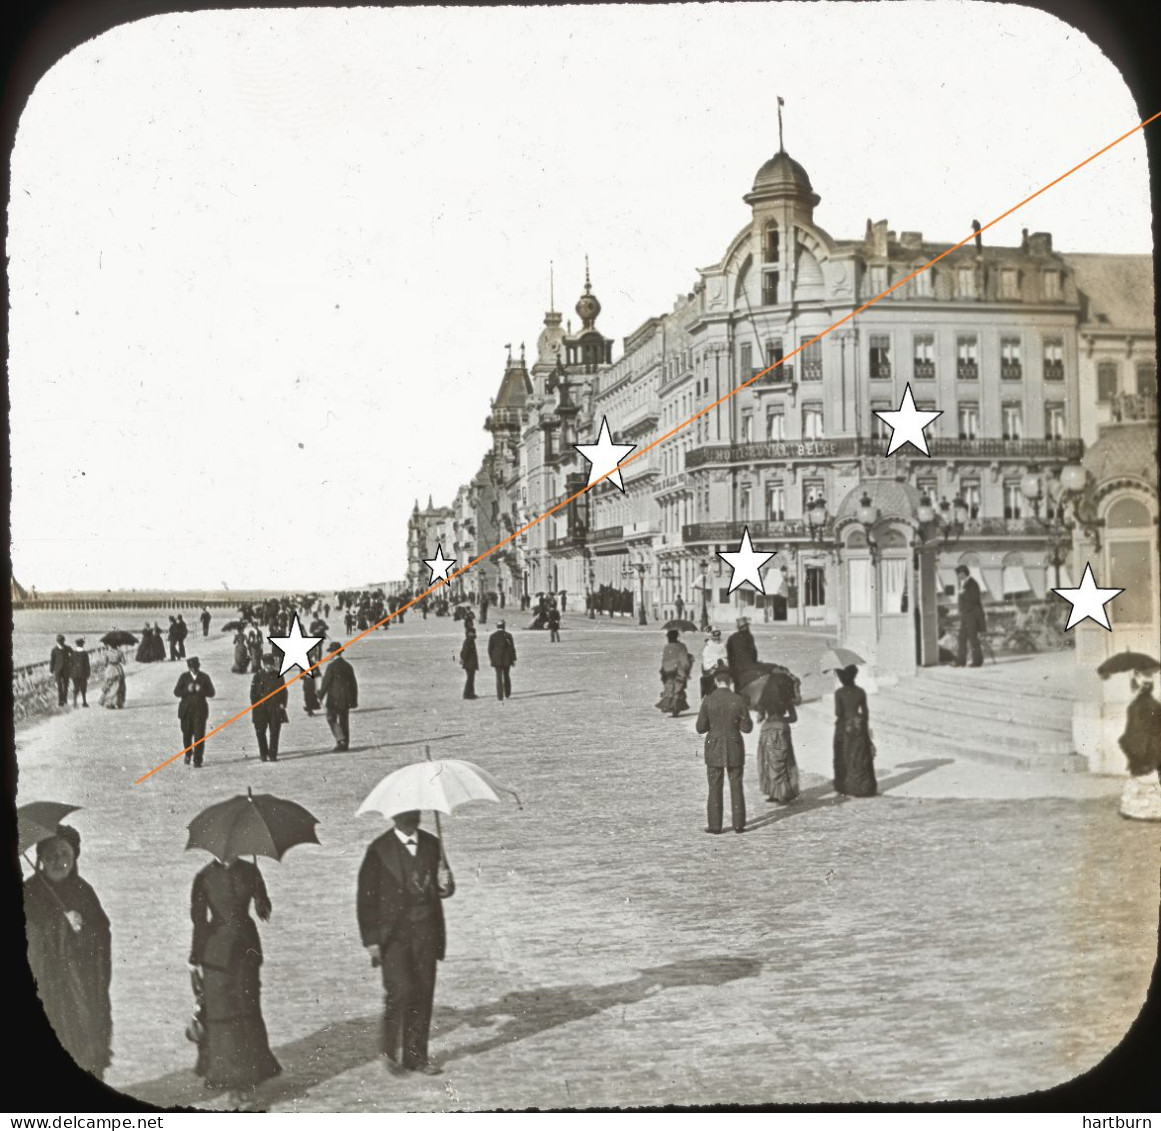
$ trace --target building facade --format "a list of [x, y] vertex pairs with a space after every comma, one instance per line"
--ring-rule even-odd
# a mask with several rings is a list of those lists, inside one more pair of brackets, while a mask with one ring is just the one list
[[[1050, 587], [1073, 583], [1072, 544], [1044, 521], [1062, 468], [1077, 465], [1105, 423], [1156, 420], [1156, 347], [1150, 257], [1060, 254], [1049, 233], [1025, 233], [1019, 247], [990, 246], [980, 236], [911, 279], [915, 270], [952, 246], [868, 220], [860, 238], [836, 239], [815, 218], [821, 202], [802, 166], [781, 150], [762, 165], [744, 198], [750, 215], [715, 264], [699, 269], [693, 288], [623, 339], [620, 357], [596, 325], [602, 310], [587, 273], [577, 308], [578, 332], [554, 310], [546, 312], [532, 366], [511, 351], [487, 423], [494, 442], [480, 470], [455, 501], [457, 531], [473, 530], [475, 553], [511, 538], [481, 566], [484, 587], [508, 603], [564, 590], [573, 609], [603, 586], [631, 591], [637, 613], [654, 622], [684, 609], [722, 622], [743, 609], [767, 619], [834, 625], [875, 653], [880, 639], [910, 639], [915, 608], [953, 591], [955, 566], [965, 565], [994, 602], [1044, 597]], [[587, 481], [588, 465], [572, 446], [594, 440], [605, 418], [616, 442], [638, 445], [623, 469], [625, 493], [606, 483], [566, 503]], [[928, 430], [930, 459], [909, 446], [885, 458], [888, 430], [873, 411], [897, 408], [908, 384], [918, 406], [943, 413]], [[746, 587], [728, 595], [729, 572], [716, 552], [735, 547], [747, 527], [757, 549], [775, 551], [764, 598]], [[891, 286], [891, 293], [816, 342], [813, 338]], [[430, 532], [441, 521], [430, 506], [411, 520]], [[728, 393], [771, 366], [776, 367], [727, 400]], [[1046, 484], [1044, 500], [1029, 493], [1032, 480]], [[549, 518], [512, 537], [548, 510]]]

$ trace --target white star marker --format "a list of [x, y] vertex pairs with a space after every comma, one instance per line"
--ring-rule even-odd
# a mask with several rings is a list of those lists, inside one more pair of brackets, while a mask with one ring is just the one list
[[637, 446], [633, 444], [613, 444], [607, 420], [604, 416], [598, 438], [595, 444], [582, 445], [578, 444], [573, 445], [591, 465], [588, 487], [608, 474], [608, 481], [614, 483], [623, 493], [625, 490], [618, 464]]
[[322, 642], [323, 638], [319, 638], [303, 636], [298, 615], [295, 614], [288, 637], [267, 637], [270, 644], [279, 649], [283, 655], [282, 663], [279, 674], [283, 675], [296, 666], [305, 671], [312, 666], [308, 656], [309, 650]]
[[424, 564], [431, 570], [430, 584], [438, 580], [448, 581], [448, 572], [455, 563], [456, 559], [448, 559], [443, 557], [441, 544], [437, 542], [437, 555], [432, 559], [424, 560]]
[[888, 457], [905, 444], [910, 443], [925, 455], [930, 456], [924, 431], [943, 411], [921, 411], [916, 408], [909, 382], [907, 383], [899, 410], [873, 410], [875, 415], [881, 419], [893, 430], [886, 453]]
[[1091, 619], [1107, 630], [1112, 631], [1104, 606], [1125, 590], [1118, 588], [1101, 588], [1097, 586], [1090, 566], [1087, 562], [1080, 586], [1064, 590], [1059, 588], [1051, 590], [1072, 605], [1065, 629], [1065, 632], [1086, 619]]
[[760, 553], [754, 550], [747, 527], [744, 530], [738, 551], [718, 552], [718, 556], [725, 560], [733, 572], [728, 594], [743, 584], [749, 582], [759, 593], [766, 594], [760, 571], [762, 565], [774, 556], [774, 552]]

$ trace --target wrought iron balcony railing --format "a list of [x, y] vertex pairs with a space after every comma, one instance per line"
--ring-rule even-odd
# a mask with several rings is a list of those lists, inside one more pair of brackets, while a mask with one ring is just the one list
[[[753, 540], [776, 540], [808, 538], [812, 532], [805, 520], [772, 521], [762, 520], [747, 520], [730, 522], [696, 523], [682, 526], [682, 538], [685, 543], [700, 542], [737, 542], [747, 528]], [[833, 535], [833, 520], [827, 520], [822, 529], [823, 538], [830, 539]]]
[[1138, 421], [1157, 421], [1157, 395], [1153, 391], [1134, 394], [1119, 394], [1112, 399], [1110, 407], [1112, 420], [1116, 423]]

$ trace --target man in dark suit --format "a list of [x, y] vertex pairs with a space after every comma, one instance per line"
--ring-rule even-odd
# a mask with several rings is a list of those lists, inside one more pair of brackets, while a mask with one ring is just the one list
[[176, 642], [177, 656], [180, 660], [186, 658], [186, 654], [185, 641], [189, 633], [189, 628], [184, 620], [184, 616], [179, 613], [176, 619]]
[[372, 965], [381, 967], [385, 998], [379, 1045], [388, 1069], [398, 1076], [412, 1070], [435, 1076], [442, 1070], [428, 1059], [428, 1044], [437, 966], [446, 953], [446, 930], [441, 900], [454, 895], [455, 885], [437, 838], [419, 829], [420, 813], [412, 810], [394, 816], [394, 827], [371, 843], [359, 870], [357, 893], [357, 919], [362, 942], [371, 957]]
[[56, 645], [52, 650], [50, 656], [50, 670], [55, 679], [58, 693], [58, 705], [62, 707], [67, 706], [71, 664], [72, 649], [67, 646], [64, 635], [58, 635], [56, 639]]
[[979, 635], [987, 629], [979, 584], [970, 576], [969, 568], [961, 564], [956, 570], [959, 589], [957, 601], [959, 620], [959, 628], [956, 666], [964, 667], [969, 647], [971, 652], [971, 667], [982, 666], [983, 659]]
[[720, 668], [715, 675], [716, 688], [702, 701], [696, 725], [697, 733], [706, 735], [704, 752], [709, 788], [706, 833], [722, 833], [723, 807], [723, 778], [728, 775], [730, 785], [732, 825], [736, 833], [744, 833], [746, 821], [743, 782], [745, 749], [742, 734], [751, 732], [753, 725], [745, 698], [729, 689], [730, 673]]
[[175, 616], [170, 616], [168, 625], [167, 636], [169, 647], [169, 661], [175, 661], [179, 658], [178, 653], [178, 647], [179, 631]]
[[262, 661], [262, 669], [254, 675], [250, 688], [250, 702], [253, 706], [251, 716], [256, 735], [261, 761], [278, 761], [280, 730], [285, 720], [288, 691], [277, 671], [277, 660], [273, 654], [267, 654]]
[[[335, 739], [334, 753], [349, 750], [349, 711], [358, 707], [358, 684], [353, 668], [340, 654], [327, 661], [319, 694], [320, 701], [325, 701], [326, 718]], [[327, 654], [341, 651], [342, 645], [336, 641], [329, 645]]]
[[216, 695], [215, 689], [209, 675], [200, 671], [200, 661], [196, 656], [187, 659], [188, 671], [180, 676], [174, 690], [174, 696], [179, 698], [178, 716], [182, 732], [182, 738], [186, 765], [192, 763], [196, 769], [203, 766], [204, 740], [208, 717], [208, 700]]
[[91, 664], [89, 656], [85, 648], [85, 640], [79, 637], [76, 641], [76, 649], [70, 654], [69, 669], [73, 690], [73, 707], [77, 705], [77, 697], [80, 696], [83, 708], [87, 708], [87, 684], [91, 674]]
[[203, 607], [200, 617], [203, 633], [203, 637], [208, 637], [209, 633], [209, 627], [212, 619], [212, 615], [206, 606]]
[[495, 671], [497, 699], [501, 701], [511, 696], [510, 668], [516, 664], [516, 651], [513, 637], [506, 630], [506, 622], [501, 620], [497, 622], [497, 630], [490, 635], [488, 643], [488, 653], [490, 662]]
[[460, 663], [466, 674], [463, 696], [464, 700], [473, 700], [478, 698], [474, 685], [476, 673], [479, 667], [476, 638], [477, 634], [472, 628], [468, 628], [465, 633], [465, 639], [460, 652]]
[[748, 618], [743, 617], [736, 620], [737, 629], [726, 641], [727, 663], [735, 690], [740, 692], [747, 673], [757, 665], [758, 656], [756, 643], [750, 631], [750, 622]]

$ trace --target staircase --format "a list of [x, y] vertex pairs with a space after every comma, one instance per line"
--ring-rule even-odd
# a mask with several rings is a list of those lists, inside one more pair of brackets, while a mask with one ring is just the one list
[[982, 668], [928, 668], [890, 688], [885, 688], [871, 700], [872, 728], [880, 744], [912, 749], [916, 755], [935, 750], [966, 760], [1011, 768], [1086, 773], [1088, 761], [1074, 751], [1072, 733], [1074, 658], [1072, 651], [986, 663]]

